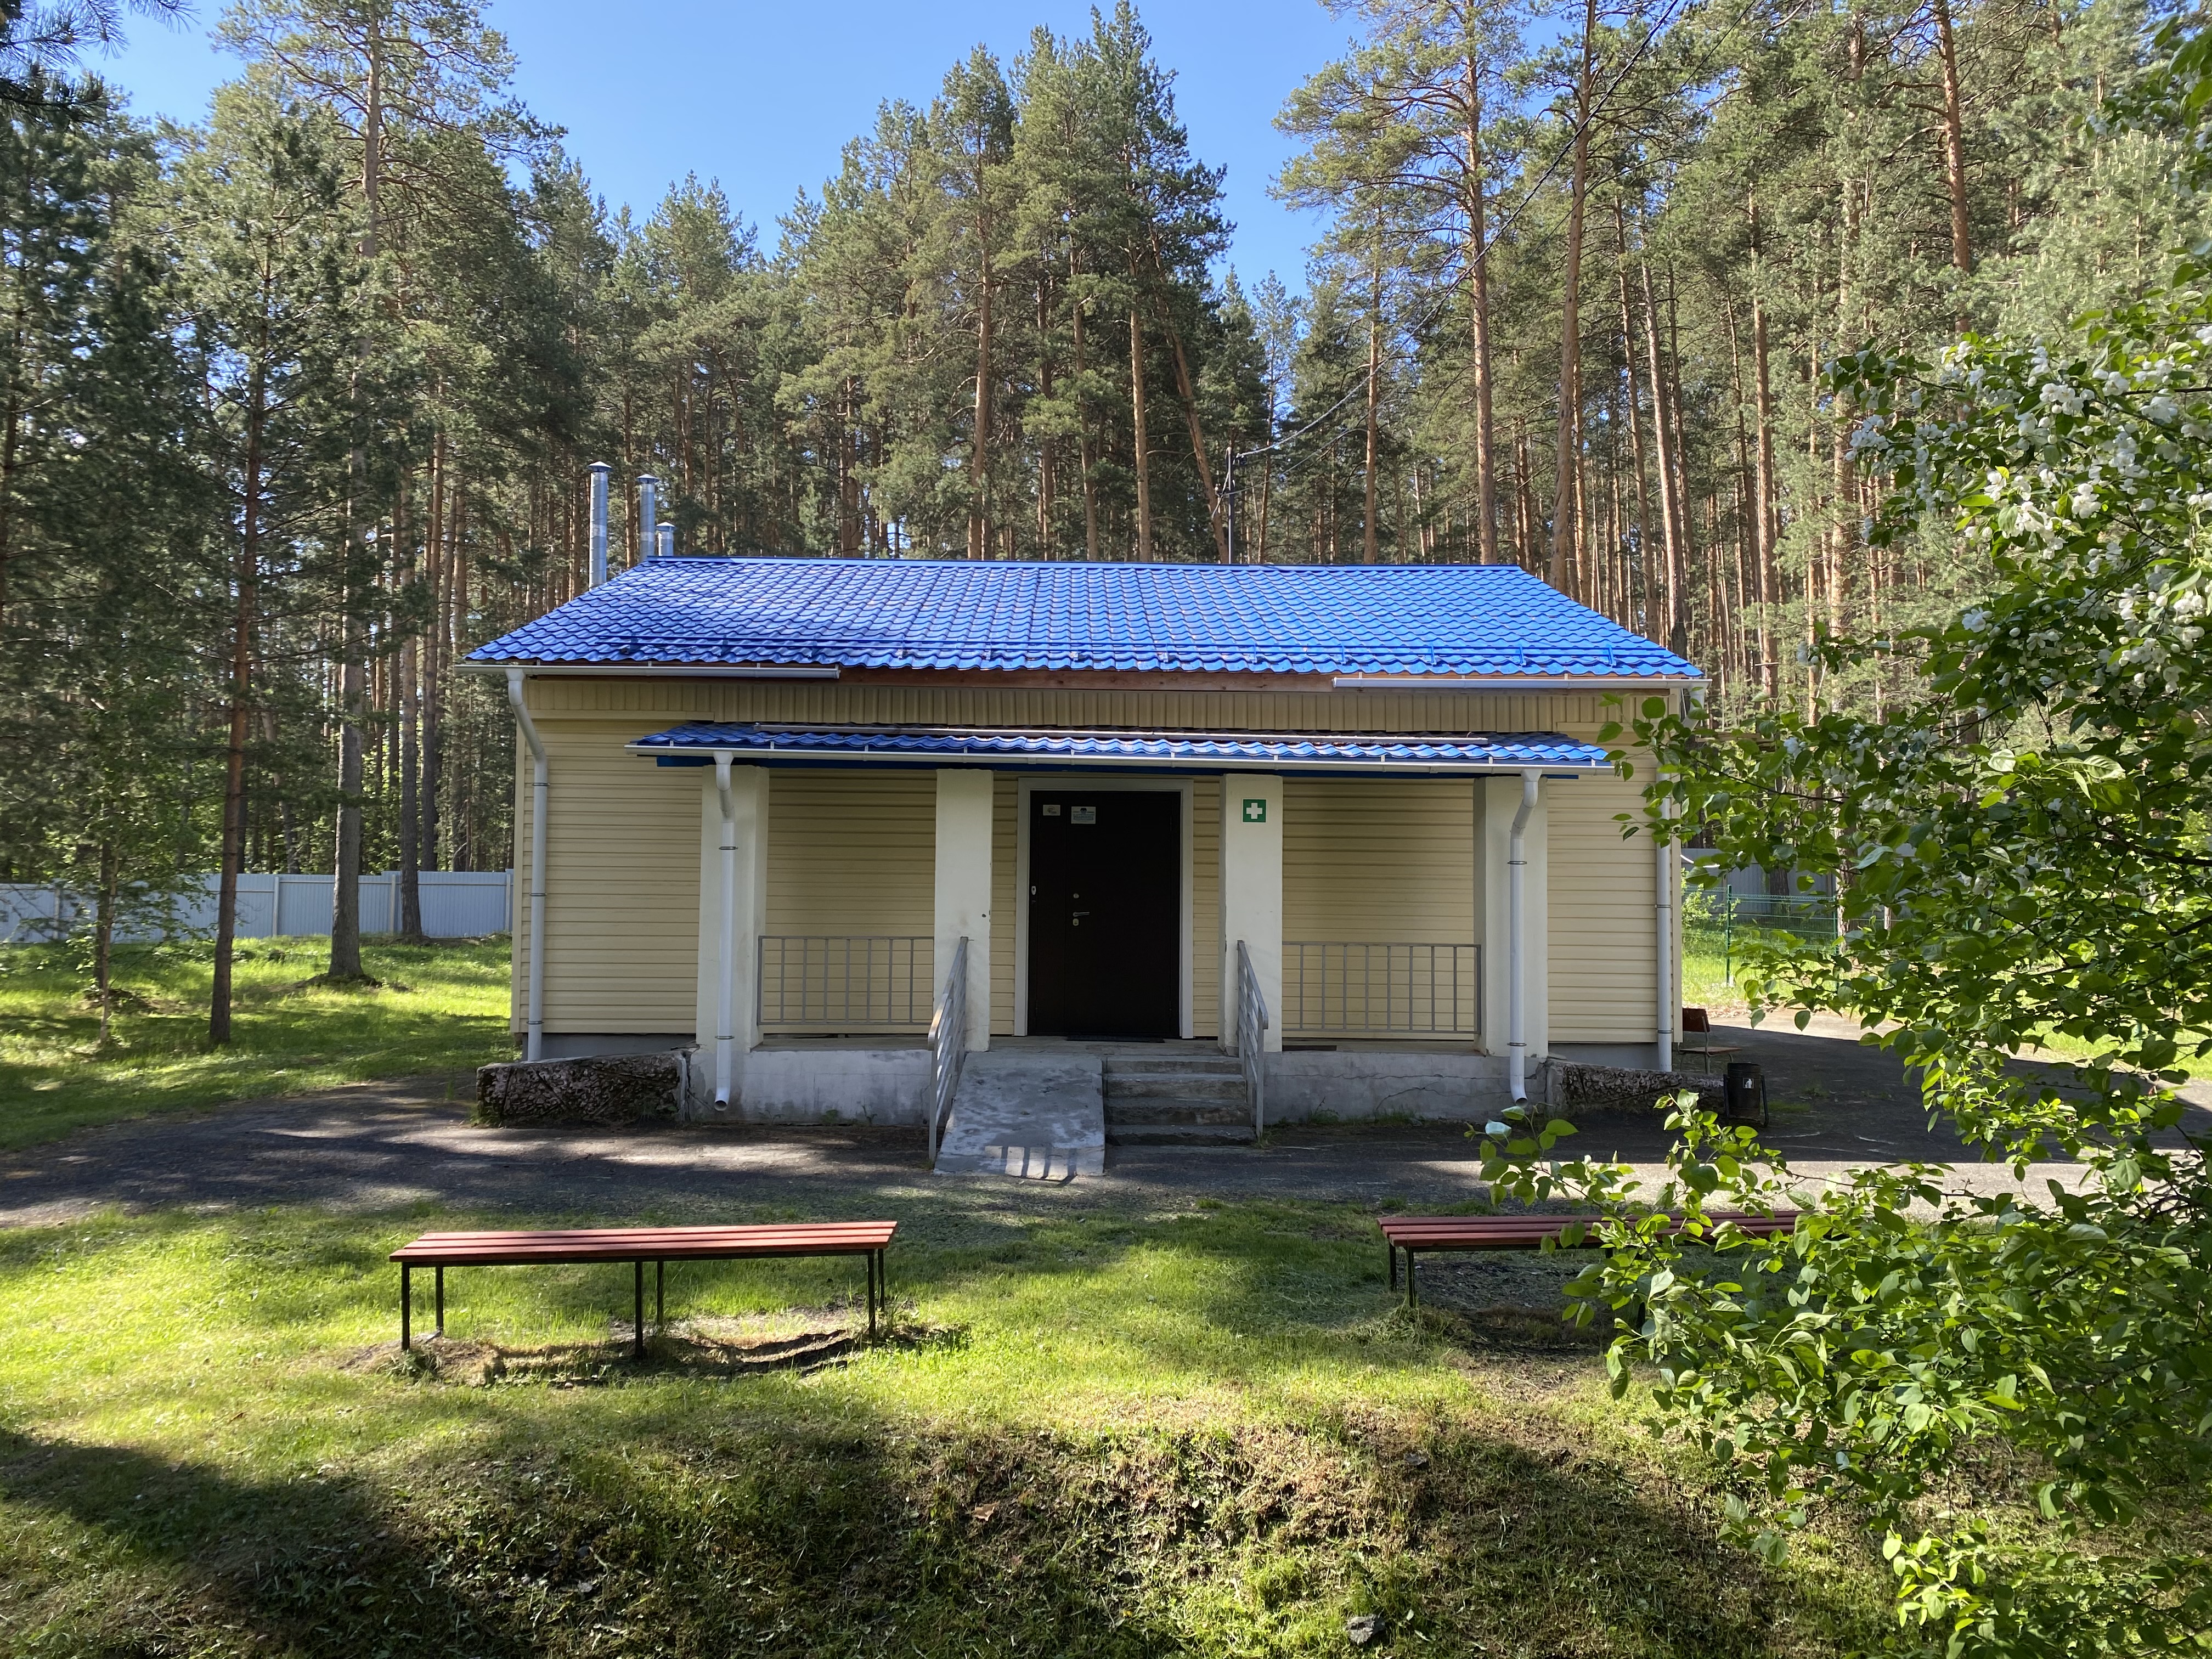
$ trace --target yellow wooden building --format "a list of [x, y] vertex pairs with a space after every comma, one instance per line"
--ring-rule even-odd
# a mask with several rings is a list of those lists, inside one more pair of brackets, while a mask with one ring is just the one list
[[1666, 1067], [1677, 1021], [1676, 854], [1619, 822], [1642, 805], [1595, 741], [1627, 699], [1692, 696], [1698, 671], [1510, 566], [1230, 567], [653, 557], [473, 654], [471, 667], [504, 676], [519, 718], [514, 1023], [530, 1058], [686, 1049], [691, 1111], [708, 1119], [939, 1121], [969, 1054], [1054, 1048], [1091, 1055], [1129, 1102], [1126, 1139], [1233, 1137], [1249, 1115], [1482, 1115], [1539, 1085], [1550, 1056]]

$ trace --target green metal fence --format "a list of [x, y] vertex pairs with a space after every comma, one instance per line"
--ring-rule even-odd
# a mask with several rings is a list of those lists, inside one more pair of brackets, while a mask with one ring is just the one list
[[1812, 944], [1837, 939], [1837, 911], [1833, 896], [1824, 894], [1748, 894], [1690, 889], [1683, 896], [1684, 947], [1717, 948], [1723, 957], [1726, 982], [1734, 984], [1734, 953], [1744, 935], [1754, 931], [1783, 933]]

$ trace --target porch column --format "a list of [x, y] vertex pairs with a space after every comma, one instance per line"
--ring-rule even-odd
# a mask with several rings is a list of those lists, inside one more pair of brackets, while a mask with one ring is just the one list
[[[1507, 1055], [1510, 984], [1510, 842], [1512, 823], [1522, 803], [1523, 780], [1516, 775], [1477, 780], [1476, 872], [1477, 928], [1481, 947], [1483, 1050], [1503, 1059]], [[1527, 1061], [1532, 1066], [1548, 1054], [1548, 795], [1553, 784], [1541, 787], [1524, 830], [1522, 990]]]
[[936, 778], [934, 935], [936, 951], [932, 998], [940, 993], [960, 938], [969, 939], [965, 1047], [971, 1051], [988, 1049], [990, 1031], [992, 947], [989, 910], [992, 888], [994, 783], [993, 773], [979, 768], [939, 769]]
[[1265, 1049], [1278, 1052], [1282, 1047], [1283, 842], [1284, 781], [1280, 776], [1235, 773], [1223, 775], [1219, 882], [1222, 952], [1220, 1001], [1223, 1048], [1235, 1048], [1237, 981], [1237, 943], [1244, 942], [1269, 1016]]
[[[730, 773], [737, 876], [732, 908], [732, 1076], [728, 1080], [732, 1107], [742, 1109], [745, 1058], [757, 1041], [757, 940], [765, 915], [769, 784], [767, 771], [757, 766], [732, 765]], [[723, 924], [722, 809], [714, 772], [703, 775], [696, 1026], [698, 1049], [693, 1059], [694, 1102], [712, 1103], [723, 1080], [716, 1073], [715, 1056], [719, 1036]]]

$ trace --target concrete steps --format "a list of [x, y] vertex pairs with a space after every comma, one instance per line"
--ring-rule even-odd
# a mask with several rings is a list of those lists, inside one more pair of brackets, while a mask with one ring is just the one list
[[1118, 1146], [1234, 1145], [1250, 1143], [1254, 1138], [1240, 1061], [1231, 1056], [1109, 1056], [1104, 1060], [1102, 1081], [1107, 1143]]

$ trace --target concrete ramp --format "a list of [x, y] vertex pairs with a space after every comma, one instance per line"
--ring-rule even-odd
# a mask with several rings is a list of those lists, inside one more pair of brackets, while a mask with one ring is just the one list
[[988, 1049], [966, 1056], [934, 1167], [939, 1173], [986, 1173], [1060, 1182], [1103, 1171], [1105, 1136], [1102, 1061], [1099, 1054]]

